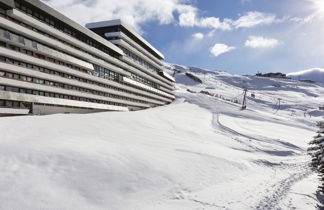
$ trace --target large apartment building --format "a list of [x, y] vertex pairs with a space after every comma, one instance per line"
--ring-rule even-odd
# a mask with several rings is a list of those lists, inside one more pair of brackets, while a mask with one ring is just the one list
[[0, 0], [0, 115], [46, 114], [59, 113], [85, 113], [103, 111], [119, 111], [138, 110], [167, 104], [173, 101], [175, 97], [173, 93], [174, 79], [163, 71], [163, 62], [164, 56], [135, 31], [121, 20], [114, 20], [87, 24], [85, 28], [38, 0]]

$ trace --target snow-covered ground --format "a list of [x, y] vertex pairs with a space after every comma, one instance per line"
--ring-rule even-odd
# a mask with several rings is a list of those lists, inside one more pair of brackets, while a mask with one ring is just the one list
[[[206, 72], [199, 69], [191, 69], [192, 73], [202, 80], [203, 84], [196, 83], [183, 74], [189, 68], [177, 66], [182, 72], [176, 74], [176, 90], [177, 100], [171, 105], [142, 111], [123, 113], [112, 112], [81, 115], [67, 115], [35, 116], [0, 118], [0, 209], [98, 209], [121, 210], [158, 210], [271, 209], [316, 209], [317, 203], [315, 195], [317, 184], [317, 177], [308, 169], [309, 158], [306, 153], [307, 144], [315, 133], [315, 121], [322, 117], [323, 113], [317, 110], [318, 106], [324, 103], [324, 85], [303, 83], [292, 80], [283, 80], [233, 75], [223, 72]], [[242, 87], [248, 89], [248, 110], [240, 110], [240, 105], [231, 101], [242, 100]], [[225, 98], [223, 99], [200, 93], [201, 89]], [[278, 98], [282, 98], [280, 110], [278, 104]], [[173, 66], [169, 66], [169, 74], [173, 72]], [[252, 92], [256, 98], [251, 97]]]

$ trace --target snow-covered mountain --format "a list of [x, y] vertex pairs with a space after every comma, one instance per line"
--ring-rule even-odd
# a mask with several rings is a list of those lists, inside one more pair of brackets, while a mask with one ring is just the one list
[[[112, 112], [82, 115], [78, 114], [0, 118], [0, 209], [76, 209], [143, 210], [246, 209], [316, 209], [317, 204], [315, 193], [318, 184], [316, 176], [308, 167], [309, 159], [305, 151], [315, 132], [315, 121], [323, 117], [323, 112], [318, 111], [318, 106], [324, 103], [324, 85], [300, 82], [295, 80], [263, 78], [252, 76], [232, 75], [226, 72], [206, 71], [198, 68], [170, 65], [166, 67], [169, 74], [175, 76], [177, 100], [170, 105], [141, 111], [120, 113]], [[240, 105], [243, 95], [243, 88], [247, 88], [247, 110], [241, 110]], [[186, 71], [200, 79], [202, 83], [198, 82], [187, 76]]]
[[290, 73], [287, 74], [288, 77], [298, 80], [312, 80], [320, 83], [324, 83], [324, 69], [318, 68], [312, 68], [314, 69], [310, 69], [296, 72]]

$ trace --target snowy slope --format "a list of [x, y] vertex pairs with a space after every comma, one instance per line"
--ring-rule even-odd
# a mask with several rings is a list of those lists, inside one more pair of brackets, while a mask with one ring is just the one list
[[295, 72], [287, 74], [287, 76], [293, 78], [293, 79], [302, 80], [312, 80], [320, 83], [324, 83], [324, 69], [318, 68], [314, 68], [312, 69], [311, 69]]
[[[223, 72], [207, 72], [203, 70], [169, 65], [167, 70], [172, 75], [175, 67], [179, 71], [175, 75], [177, 100], [171, 105], [142, 111], [123, 113], [112, 112], [81, 115], [62, 115], [0, 118], [0, 201], [0, 209], [75, 209], [144, 210], [239, 209], [316, 209], [317, 202], [315, 198], [317, 183], [316, 177], [308, 168], [309, 159], [306, 154], [305, 150], [315, 131], [315, 121], [324, 115], [316, 109], [319, 104], [324, 104], [324, 85], [303, 83], [292, 80], [280, 80], [234, 75]], [[230, 101], [241, 100], [243, 86], [248, 89], [248, 110], [241, 111], [239, 105]], [[184, 75], [187, 70], [203, 80], [203, 84], [197, 84]], [[221, 95], [224, 99], [199, 93], [202, 90]], [[276, 101], [279, 97], [283, 99], [281, 109], [277, 110]], [[250, 97], [251, 92], [255, 94], [255, 98]]]

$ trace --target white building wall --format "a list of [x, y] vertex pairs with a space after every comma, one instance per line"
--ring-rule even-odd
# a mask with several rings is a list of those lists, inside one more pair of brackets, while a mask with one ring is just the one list
[[[12, 45], [35, 52], [78, 67], [89, 70], [89, 73], [82, 72], [62, 65], [41, 59], [0, 46], [0, 55], [9, 58], [75, 76], [125, 90], [130, 92], [125, 92], [107, 87], [103, 87], [59, 76], [41, 72], [37, 70], [0, 62], [0, 70], [23, 75], [88, 89], [114, 95], [120, 96], [126, 98], [116, 98], [109, 96], [103, 96], [75, 90], [65, 89], [47, 85], [17, 80], [10, 78], [0, 77], [0, 85], [54, 93], [127, 105], [128, 107], [119, 106], [88, 102], [59, 98], [4, 91], [0, 91], [0, 100], [6, 100], [34, 103], [34, 110], [40, 110], [41, 114], [59, 113], [66, 112], [72, 113], [79, 112], [85, 113], [102, 110], [127, 111], [130, 109], [134, 110], [148, 108], [169, 103], [175, 98], [172, 92], [173, 88], [173, 83], [163, 77], [156, 72], [142, 66], [123, 55], [123, 51], [115, 45], [108, 42], [103, 44], [119, 55], [119, 58], [113, 57], [67, 34], [16, 9], [6, 11], [8, 15], [13, 18], [21, 21], [50, 35], [50, 36], [45, 35], [8, 19], [0, 16], [0, 26], [12, 32], [17, 34], [8, 39], [2, 36], [2, 31], [0, 28], [0, 40]], [[155, 67], [161, 70], [163, 63], [134, 42], [120, 40], [120, 45], [131, 51]], [[94, 64], [122, 75], [119, 82], [106, 79], [90, 74], [94, 69]], [[159, 85], [159, 89], [155, 88], [133, 80], [131, 75], [132, 73]], [[33, 46], [31, 41], [26, 40], [25, 44], [19, 44], [19, 34], [37, 42], [37, 49]], [[101, 38], [100, 43], [105, 42]], [[129, 39], [126, 35], [124, 39]]]

